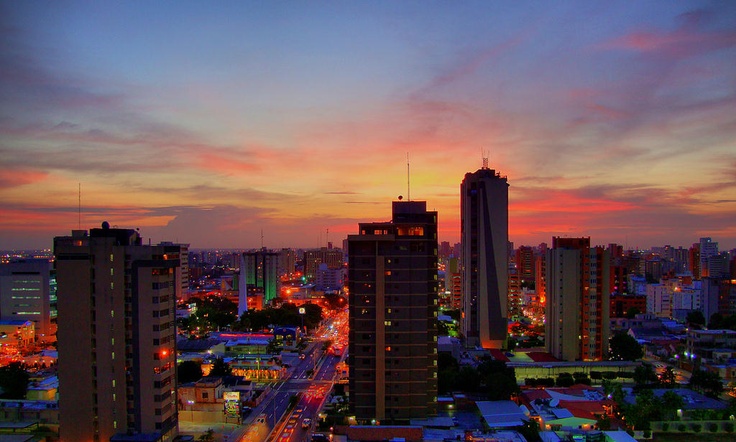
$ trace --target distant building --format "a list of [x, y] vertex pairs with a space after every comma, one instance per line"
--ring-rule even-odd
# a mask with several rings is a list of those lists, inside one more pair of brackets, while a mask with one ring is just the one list
[[326, 263], [321, 263], [318, 268], [315, 275], [315, 289], [319, 291], [342, 291], [346, 274], [346, 269], [344, 268], [330, 269]]
[[176, 245], [143, 245], [137, 230], [112, 228], [104, 222], [102, 228], [72, 231], [72, 235], [54, 238], [54, 251], [58, 290], [59, 327], [58, 332], [58, 369], [59, 381], [60, 437], [62, 441], [107, 441], [130, 434], [145, 435], [147, 441], [171, 441], [178, 435], [177, 402], [175, 309], [180, 277], [180, 247]]
[[51, 263], [48, 259], [23, 259], [0, 264], [0, 320], [30, 320], [34, 322], [36, 339], [39, 343], [46, 344], [56, 341], [57, 310], [56, 278]]
[[508, 288], [508, 185], [506, 177], [487, 167], [487, 160], [484, 160], [483, 167], [475, 172], [466, 174], [461, 184], [461, 222], [463, 290], [464, 301], [462, 327], [467, 346], [471, 347], [480, 346], [484, 348], [501, 348], [506, 346], [508, 308], [507, 304]]
[[240, 317], [247, 309], [247, 298], [260, 295], [262, 296], [262, 305], [259, 307], [263, 308], [269, 305], [280, 296], [280, 291], [281, 283], [279, 271], [279, 253], [268, 251], [265, 247], [259, 250], [242, 253], [241, 257], [239, 283], [240, 284], [239, 295], [239, 309], [238, 313]]
[[15, 353], [29, 350], [33, 346], [35, 339], [35, 329], [33, 321], [22, 319], [12, 319], [10, 320], [0, 320], [0, 344], [5, 353]]
[[[710, 270], [708, 264], [711, 257], [717, 256], [719, 252], [718, 247], [718, 242], [713, 242], [710, 237], [704, 237], [700, 238], [699, 245], [699, 249], [700, 267], [701, 277], [711, 277]], [[718, 275], [712, 275], [715, 276], [720, 276]]]
[[318, 268], [320, 264], [326, 264], [329, 269], [340, 269], [343, 265], [343, 255], [342, 250], [325, 247], [317, 249], [307, 250], [304, 253], [304, 273], [307, 280], [314, 280]]
[[545, 325], [546, 350], [557, 358], [568, 361], [600, 361], [606, 357], [608, 348], [610, 307], [609, 292], [609, 252], [600, 247], [590, 247], [590, 238], [567, 238], [553, 237], [553, 247], [547, 252], [547, 315]]
[[384, 423], [405, 423], [414, 418], [437, 415], [437, 330], [436, 319], [438, 257], [437, 244], [437, 213], [426, 209], [426, 201], [394, 201], [392, 207], [392, 220], [388, 222], [359, 223], [359, 235], [348, 235], [349, 335], [349, 376], [350, 408], [360, 423], [374, 420]]

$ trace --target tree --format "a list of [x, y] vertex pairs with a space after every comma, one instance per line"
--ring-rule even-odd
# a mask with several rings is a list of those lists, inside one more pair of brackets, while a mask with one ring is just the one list
[[633, 319], [635, 318], [637, 314], [641, 313], [637, 307], [631, 307], [626, 311], [625, 316], [625, 317], [629, 319]]
[[211, 370], [210, 371], [209, 376], [230, 376], [232, 373], [230, 366], [226, 363], [222, 357], [218, 357], [214, 362]]
[[508, 400], [513, 395], [518, 393], [519, 388], [516, 381], [515, 370], [507, 366], [505, 362], [486, 358], [478, 367], [478, 371], [479, 375], [486, 387], [489, 400]]
[[615, 360], [634, 361], [640, 359], [643, 355], [643, 351], [641, 345], [631, 336], [625, 333], [614, 334], [609, 341], [610, 349], [610, 359]]
[[661, 385], [667, 388], [673, 388], [676, 384], [676, 375], [672, 367], [666, 367], [665, 370], [661, 376], [660, 381]]
[[8, 365], [0, 368], [0, 389], [2, 389], [2, 393], [0, 396], [5, 399], [25, 399], [28, 386], [28, 382], [30, 375], [22, 368], [22, 364], [18, 362], [13, 362]]
[[678, 394], [673, 391], [666, 391], [661, 398], [661, 405], [662, 415], [665, 420], [672, 420], [676, 417], [678, 409], [682, 409], [684, 405], [684, 401], [682, 397]]
[[693, 327], [701, 328], [706, 325], [706, 320], [704, 316], [702, 311], [698, 310], [693, 310], [688, 313], [686, 317], [686, 323]]
[[658, 380], [654, 367], [650, 364], [645, 363], [635, 368], [633, 379], [635, 383], [637, 388], [640, 388], [652, 384], [656, 384]]
[[716, 373], [704, 370], [695, 370], [692, 374], [688, 386], [692, 389], [704, 392], [707, 396], [716, 397], [723, 391], [723, 385], [720, 376]]
[[556, 386], [559, 387], [568, 387], [573, 386], [575, 382], [573, 377], [570, 373], [566, 373], [564, 372], [559, 374], [556, 380]]
[[199, 381], [203, 375], [201, 364], [195, 361], [183, 361], [177, 368], [177, 379], [180, 384]]

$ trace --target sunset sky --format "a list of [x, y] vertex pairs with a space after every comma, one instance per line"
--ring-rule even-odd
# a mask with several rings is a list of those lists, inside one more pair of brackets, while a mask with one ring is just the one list
[[[724, 250], [736, 247], [736, 7], [731, 1], [580, 1], [410, 1], [136, 2], [0, 1], [0, 249], [50, 247], [54, 236], [99, 226], [105, 220], [115, 227], [138, 228], [146, 240], [188, 242], [193, 247], [318, 247], [357, 232], [357, 222], [390, 220], [391, 202], [400, 195], [427, 202], [428, 208], [439, 211], [440, 241], [459, 242], [459, 187], [465, 173], [479, 169], [486, 151], [491, 167], [509, 177], [509, 238], [517, 245], [551, 242], [552, 236], [590, 236], [593, 244], [617, 243], [642, 248], [666, 244], [687, 246], [708, 235]], [[410, 161], [410, 186], [407, 190], [407, 153]], [[81, 184], [81, 224], [78, 209]]]

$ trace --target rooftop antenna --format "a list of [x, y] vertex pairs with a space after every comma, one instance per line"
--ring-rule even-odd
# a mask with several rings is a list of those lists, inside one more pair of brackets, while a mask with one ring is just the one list
[[488, 169], [489, 167], [488, 162], [489, 164], [488, 151], [482, 149], [481, 151], [482, 157], [482, 169]]
[[261, 229], [261, 237], [260, 235], [261, 241], [261, 247], [263, 250], [264, 246], [264, 240], [263, 229]]
[[326, 241], [328, 248], [329, 246], [329, 228], [327, 228], [326, 231]]
[[78, 185], [78, 229], [81, 230], [81, 182], [79, 182]]
[[407, 197], [407, 201], [411, 201], [410, 194], [410, 167], [409, 158], [409, 154], [407, 151]]

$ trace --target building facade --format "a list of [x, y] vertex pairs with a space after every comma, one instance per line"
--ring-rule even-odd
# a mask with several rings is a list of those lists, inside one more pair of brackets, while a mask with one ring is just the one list
[[177, 293], [180, 288], [180, 248], [174, 245], [145, 246], [136, 230], [111, 228], [104, 222], [102, 228], [73, 231], [71, 236], [56, 237], [53, 242], [57, 280], [59, 323], [58, 328], [60, 437], [63, 442], [107, 441], [132, 435], [146, 436], [151, 441], [171, 441], [178, 435], [176, 380], [175, 312]]
[[348, 235], [349, 337], [349, 366], [350, 410], [360, 422], [406, 423], [411, 419], [437, 415], [437, 289], [438, 282], [437, 213], [426, 211], [426, 202], [398, 202], [393, 202], [393, 216], [391, 222], [359, 223], [359, 235]]
[[461, 233], [462, 245], [463, 307], [462, 328], [468, 347], [501, 348], [506, 346], [507, 327], [508, 263], [508, 179], [488, 167], [484, 160], [484, 167], [475, 172], [466, 174], [461, 186]]
[[610, 264], [609, 253], [601, 247], [590, 247], [590, 238], [564, 238], [554, 237], [552, 247], [547, 253], [547, 314], [545, 326], [545, 343], [547, 351], [557, 358], [568, 361], [599, 361], [606, 359], [608, 347], [610, 307], [609, 278]]
[[262, 296], [262, 303], [261, 308], [271, 305], [272, 301], [280, 297], [281, 281], [279, 271], [279, 252], [272, 252], [264, 248], [254, 251], [246, 252], [241, 255], [239, 284], [239, 311], [238, 315], [241, 316], [247, 309], [247, 298], [254, 296]]
[[35, 337], [39, 344], [48, 344], [56, 341], [57, 308], [56, 280], [51, 263], [48, 259], [20, 259], [4, 264], [0, 264], [0, 320], [29, 320], [33, 322], [35, 327]]

